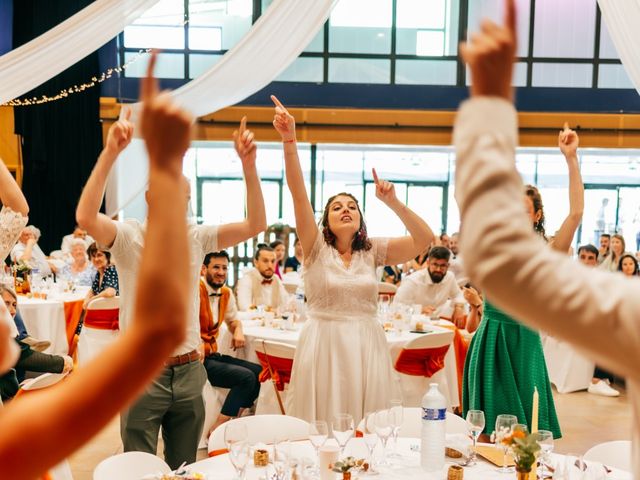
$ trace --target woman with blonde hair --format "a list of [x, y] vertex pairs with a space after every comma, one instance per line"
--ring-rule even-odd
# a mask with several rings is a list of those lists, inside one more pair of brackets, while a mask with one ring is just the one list
[[600, 267], [613, 272], [618, 271], [620, 260], [625, 255], [631, 255], [631, 253], [626, 251], [626, 245], [624, 237], [619, 234], [614, 234], [611, 236], [610, 247], [610, 251], [608, 255], [601, 264]]

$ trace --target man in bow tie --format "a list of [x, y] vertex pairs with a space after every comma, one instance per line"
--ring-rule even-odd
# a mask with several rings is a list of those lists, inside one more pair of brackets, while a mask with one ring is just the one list
[[267, 310], [275, 312], [279, 307], [284, 307], [289, 300], [289, 296], [280, 280], [275, 274], [276, 255], [274, 249], [265, 244], [259, 244], [256, 251], [253, 262], [255, 268], [248, 271], [238, 281], [237, 288], [238, 306], [241, 311], [247, 311], [262, 304]]
[[218, 426], [232, 418], [237, 417], [241, 411], [252, 406], [259, 393], [260, 388], [259, 375], [262, 369], [260, 365], [219, 353], [217, 339], [221, 322], [225, 322], [232, 336], [232, 349], [243, 348], [245, 344], [241, 321], [237, 319], [237, 309], [235, 299], [230, 288], [226, 286], [228, 271], [229, 257], [226, 251], [211, 252], [205, 256], [202, 268], [203, 279], [200, 283], [200, 312], [201, 356], [209, 381], [213, 386], [230, 389], [218, 417], [211, 428], [209, 434]]

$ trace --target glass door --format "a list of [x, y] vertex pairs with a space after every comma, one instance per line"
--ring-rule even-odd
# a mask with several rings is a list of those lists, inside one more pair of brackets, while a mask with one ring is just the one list
[[618, 224], [618, 232], [624, 236], [627, 251], [635, 252], [640, 251], [640, 187], [619, 187]]
[[607, 233], [611, 234], [616, 233], [618, 209], [618, 192], [616, 186], [595, 188], [586, 185], [585, 190], [585, 205], [582, 224], [579, 233], [579, 244], [581, 245], [590, 243], [598, 247], [601, 233]]

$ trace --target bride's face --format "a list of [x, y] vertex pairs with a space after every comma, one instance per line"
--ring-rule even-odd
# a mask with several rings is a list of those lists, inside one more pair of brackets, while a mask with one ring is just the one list
[[328, 221], [330, 230], [336, 235], [343, 232], [353, 236], [359, 229], [361, 220], [360, 213], [356, 203], [351, 197], [342, 195], [335, 198], [329, 206]]

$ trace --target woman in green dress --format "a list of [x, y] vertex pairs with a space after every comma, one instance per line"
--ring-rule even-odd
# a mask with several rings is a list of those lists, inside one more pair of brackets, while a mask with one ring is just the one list
[[[497, 414], [514, 414], [520, 422], [531, 426], [533, 392], [536, 387], [539, 394], [539, 410], [538, 429], [552, 431], [555, 438], [561, 438], [561, 432], [557, 417], [540, 337], [538, 333], [522, 325], [492, 305], [489, 301], [485, 301], [481, 322], [470, 345], [465, 364], [463, 384], [463, 414], [472, 409], [484, 410], [486, 420], [485, 434], [493, 431]], [[577, 152], [579, 141], [577, 134], [566, 126], [559, 134], [559, 146], [566, 159], [569, 171], [570, 212], [553, 239], [549, 243], [549, 247], [562, 252], [568, 252], [575, 233], [581, 221], [584, 203], [584, 189], [580, 173]], [[525, 189], [525, 205], [534, 229], [546, 240], [544, 225], [544, 214], [541, 196], [537, 188], [529, 185]], [[514, 272], [514, 274], [525, 274], [525, 272]]]

